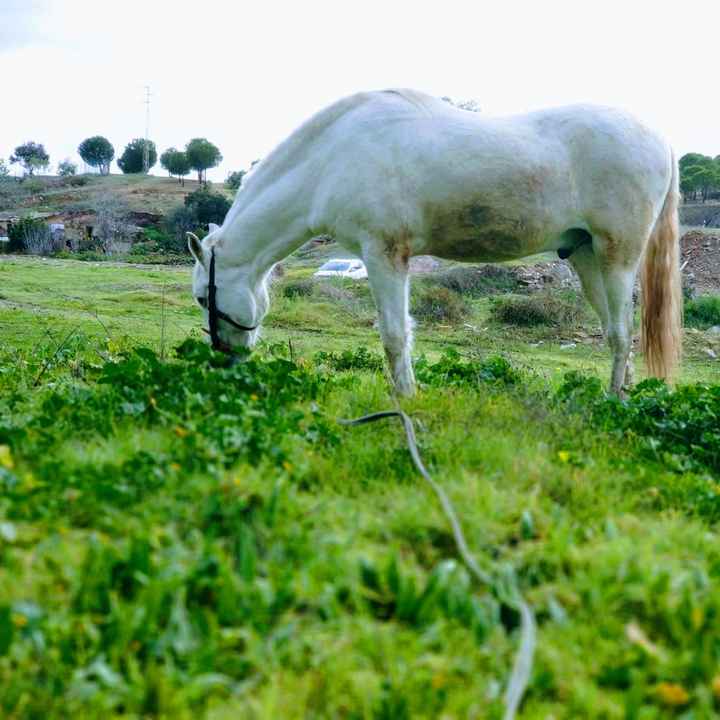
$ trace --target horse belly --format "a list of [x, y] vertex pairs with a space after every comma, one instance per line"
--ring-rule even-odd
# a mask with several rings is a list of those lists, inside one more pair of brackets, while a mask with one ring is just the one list
[[496, 262], [519, 258], [544, 251], [547, 235], [538, 219], [531, 220], [519, 214], [515, 214], [478, 202], [451, 208], [433, 208], [428, 214], [427, 244], [425, 252], [442, 258], [460, 261], [483, 262]]

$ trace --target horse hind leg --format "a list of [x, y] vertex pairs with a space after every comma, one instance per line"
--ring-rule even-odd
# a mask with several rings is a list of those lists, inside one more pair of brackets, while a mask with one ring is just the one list
[[631, 385], [634, 380], [634, 367], [632, 355], [633, 304], [632, 294], [636, 272], [636, 264], [618, 265], [612, 262], [610, 258], [595, 251], [593, 245], [582, 245], [570, 256], [570, 261], [580, 278], [584, 292], [593, 307], [600, 318], [606, 338], [613, 354], [610, 389], [619, 395], [625, 386]]

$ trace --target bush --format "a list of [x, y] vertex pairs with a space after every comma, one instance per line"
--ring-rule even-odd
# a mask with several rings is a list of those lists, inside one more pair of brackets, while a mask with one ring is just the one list
[[467, 295], [471, 297], [480, 297], [494, 294], [511, 292], [517, 289], [518, 284], [517, 279], [513, 271], [505, 267], [494, 265], [487, 265], [483, 266], [466, 266], [456, 267], [430, 275], [427, 279], [428, 281], [463, 295]]
[[586, 313], [576, 293], [561, 293], [555, 292], [544, 292], [525, 297], [511, 297], [493, 300], [490, 312], [491, 317], [496, 321], [503, 324], [523, 327], [546, 326], [560, 327], [565, 326], [575, 326], [586, 318]]
[[[169, 233], [165, 230], [154, 228], [146, 228], [142, 231], [148, 246], [145, 250], [148, 252], [157, 251], [166, 253], [189, 254], [184, 234]], [[134, 254], [142, 254], [142, 252], [137, 252], [138, 248], [136, 243], [133, 248]]]
[[282, 297], [290, 298], [305, 297], [312, 295], [314, 288], [314, 283], [312, 279], [301, 279], [284, 282], [281, 288]]
[[720, 296], [702, 296], [695, 299], [687, 300], [684, 305], [685, 323], [688, 326], [703, 329], [716, 325], [720, 325]]
[[233, 190], [237, 191], [241, 187], [243, 178], [246, 173], [245, 169], [229, 173], [226, 178], [225, 183]]
[[231, 206], [231, 202], [223, 195], [201, 187], [188, 195], [184, 201], [184, 205], [192, 212], [197, 225], [206, 227], [210, 223], [222, 224]]
[[51, 234], [49, 228], [43, 221], [30, 218], [24, 218], [19, 221], [11, 225], [8, 230], [9, 248], [9, 252], [27, 252], [31, 254], [38, 254], [42, 255], [51, 254], [53, 250], [53, 244]]
[[81, 176], [71, 176], [65, 180], [67, 184], [73, 187], [80, 187], [84, 186], [88, 184], [88, 178]]
[[317, 365], [326, 365], [337, 371], [357, 370], [382, 371], [385, 365], [384, 359], [380, 354], [369, 351], [366, 347], [362, 346], [355, 350], [345, 350], [341, 353], [320, 351], [314, 356], [314, 360]]
[[427, 322], [460, 322], [468, 316], [470, 308], [463, 297], [454, 291], [442, 286], [428, 286], [420, 289], [414, 299], [412, 307], [412, 314], [416, 319]]
[[481, 382], [485, 383], [509, 386], [519, 383], [522, 378], [521, 373], [512, 366], [508, 360], [499, 356], [490, 357], [482, 360], [465, 360], [454, 348], [447, 348], [437, 363], [430, 363], [423, 355], [415, 362], [414, 367], [416, 378], [420, 383], [439, 387], [452, 386], [475, 385]]

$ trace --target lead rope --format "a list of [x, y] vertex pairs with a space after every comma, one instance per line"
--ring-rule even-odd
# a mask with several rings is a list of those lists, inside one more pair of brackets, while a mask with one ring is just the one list
[[[414, 428], [411, 418], [401, 410], [389, 410], [373, 413], [352, 420], [340, 419], [339, 423], [346, 426], [357, 426], [387, 418], [396, 417], [402, 422], [410, 454], [415, 467], [436, 494], [452, 528], [454, 539], [460, 556], [471, 572], [481, 584], [493, 586], [493, 577], [479, 567], [468, 547], [460, 524], [451, 502], [443, 489], [430, 475], [424, 465], [418, 451]], [[511, 594], [507, 601], [521, 615], [521, 640], [514, 659], [513, 668], [505, 691], [504, 700], [505, 709], [504, 720], [514, 720], [530, 678], [536, 641], [536, 627], [533, 613], [530, 606], [525, 602], [514, 579], [511, 583]]]

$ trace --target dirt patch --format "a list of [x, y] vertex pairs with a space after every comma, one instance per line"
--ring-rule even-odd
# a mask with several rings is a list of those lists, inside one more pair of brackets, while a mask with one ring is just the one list
[[720, 234], [710, 234], [699, 231], [692, 231], [685, 234], [681, 239], [681, 264], [684, 284], [692, 293], [701, 295], [708, 294], [717, 294], [720, 290]]

